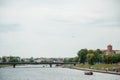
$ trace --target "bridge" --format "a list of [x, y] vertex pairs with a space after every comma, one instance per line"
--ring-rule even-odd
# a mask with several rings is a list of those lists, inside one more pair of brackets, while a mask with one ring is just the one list
[[0, 65], [13, 65], [13, 67], [14, 69], [16, 65], [31, 64], [35, 65], [40, 64], [46, 64], [50, 65], [51, 68], [53, 64], [57, 65], [58, 64], [62, 65], [67, 64], [73, 64], [74, 66], [79, 63], [77, 62], [0, 62]]

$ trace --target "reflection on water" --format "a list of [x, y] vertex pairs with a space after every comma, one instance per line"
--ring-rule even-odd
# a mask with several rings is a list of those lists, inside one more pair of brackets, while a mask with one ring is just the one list
[[53, 66], [53, 68], [50, 68], [49, 65], [26, 65], [22, 66], [17, 66], [17, 68], [8, 67], [4, 68], [0, 68], [0, 80], [120, 80], [120, 76], [118, 75], [106, 74], [102, 73], [98, 73], [94, 72], [94, 75], [84, 75], [84, 71], [77, 70], [73, 69], [62, 68]]

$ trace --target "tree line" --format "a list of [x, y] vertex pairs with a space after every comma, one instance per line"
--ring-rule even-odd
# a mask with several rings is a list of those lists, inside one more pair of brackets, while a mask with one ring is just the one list
[[120, 54], [116, 54], [112, 53], [114, 54], [109, 54], [103, 53], [100, 49], [94, 50], [80, 49], [82, 50], [79, 50], [76, 57], [67, 59], [64, 59], [64, 62], [78, 62], [83, 64], [88, 63], [88, 64], [93, 65], [97, 63], [97, 64], [100, 63], [110, 64], [114, 64], [120, 62]]

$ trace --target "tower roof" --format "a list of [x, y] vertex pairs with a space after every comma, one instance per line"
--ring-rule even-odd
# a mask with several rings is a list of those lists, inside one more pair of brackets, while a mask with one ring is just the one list
[[112, 47], [111, 43], [110, 45], [109, 43], [108, 48], [109, 46]]

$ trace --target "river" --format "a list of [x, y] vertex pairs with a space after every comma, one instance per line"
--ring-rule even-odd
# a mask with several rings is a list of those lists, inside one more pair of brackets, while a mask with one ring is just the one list
[[0, 80], [120, 80], [120, 75], [116, 75], [110, 74], [100, 73], [94, 72], [94, 74], [92, 75], [84, 75], [84, 71], [72, 69], [57, 67], [50, 68], [50, 67], [45, 65], [44, 67], [40, 65], [26, 65], [24, 66], [18, 66], [15, 68], [10, 67], [0, 68]]

